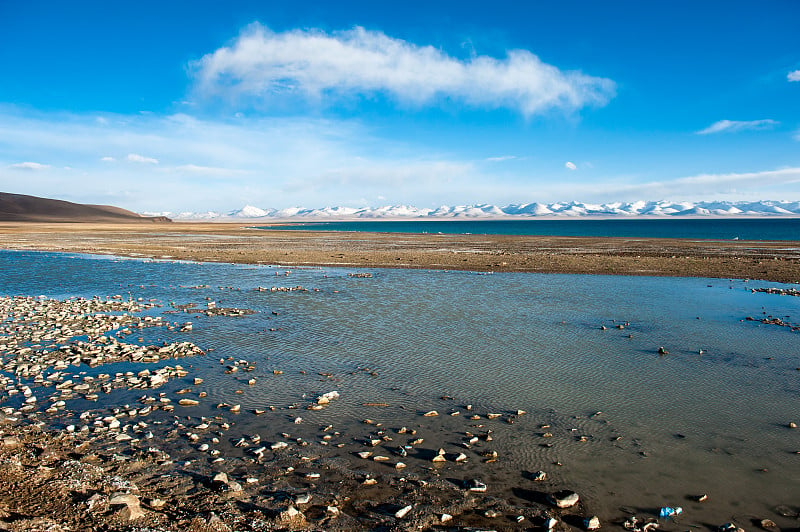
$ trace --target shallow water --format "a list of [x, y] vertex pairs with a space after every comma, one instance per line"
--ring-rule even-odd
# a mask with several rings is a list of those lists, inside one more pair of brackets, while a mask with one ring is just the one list
[[800, 239], [800, 218], [719, 218], [699, 219], [695, 218], [623, 219], [564, 219], [458, 220], [427, 220], [423, 219], [405, 220], [340, 221], [326, 222], [301, 222], [267, 227], [263, 229], [406, 233], [529, 235], [597, 237], [670, 238], [728, 240], [734, 239], [749, 240], [782, 240], [791, 241]]
[[[738, 516], [779, 518], [773, 510], [777, 505], [797, 505], [800, 481], [800, 432], [786, 427], [790, 421], [800, 422], [800, 334], [784, 327], [743, 320], [773, 315], [800, 325], [800, 298], [750, 292], [751, 288], [782, 285], [736, 280], [527, 274], [519, 273], [485, 275], [466, 272], [371, 270], [372, 278], [347, 277], [356, 270], [325, 268], [294, 269], [216, 264], [176, 263], [55, 254], [2, 251], [0, 255], [0, 294], [65, 297], [121, 294], [150, 299], [179, 304], [194, 303], [204, 309], [208, 297], [220, 307], [250, 308], [257, 313], [236, 318], [167, 313], [170, 320], [194, 323], [190, 333], [149, 330], [134, 333], [147, 341], [187, 339], [209, 351], [208, 356], [178, 361], [204, 380], [209, 414], [217, 402], [242, 404], [242, 413], [235, 417], [234, 434], [262, 433], [266, 439], [284, 431], [310, 438], [322, 425], [333, 424], [342, 433], [343, 453], [355, 450], [353, 438], [365, 437], [371, 428], [361, 422], [368, 417], [392, 426], [421, 426], [442, 434], [436, 445], [455, 445], [451, 435], [470, 427], [463, 416], [469, 403], [477, 413], [528, 411], [513, 424], [484, 421], [472, 431], [492, 429], [505, 466], [486, 482], [519, 485], [518, 471], [547, 470], [554, 486], [574, 487], [597, 515], [616, 515], [620, 506], [649, 511], [663, 505], [683, 505], [688, 522], [695, 518], [718, 524]], [[343, 397], [321, 412], [292, 409], [331, 389]], [[246, 359], [257, 367], [254, 372], [226, 374], [220, 358]], [[300, 285], [310, 292], [258, 292], [257, 287]], [[106, 400], [131, 403], [140, 394], [120, 390]], [[420, 417], [428, 409], [462, 412], [460, 416]], [[277, 406], [277, 413], [256, 417], [245, 410]], [[686, 497], [708, 492], [710, 502], [700, 506]], [[185, 387], [188, 382], [174, 382], [164, 392]], [[362, 403], [388, 403], [390, 407], [369, 407]], [[658, 346], [666, 347], [670, 355], [658, 356]]]

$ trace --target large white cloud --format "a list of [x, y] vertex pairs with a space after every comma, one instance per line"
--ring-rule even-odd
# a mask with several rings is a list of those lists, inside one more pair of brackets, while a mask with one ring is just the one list
[[787, 76], [788, 81], [792, 82], [796, 82], [800, 81], [800, 70], [796, 70], [788, 73]]
[[697, 132], [697, 134], [702, 135], [724, 132], [736, 132], [746, 130], [758, 130], [771, 129], [780, 123], [771, 119], [760, 119], [762, 120], [744, 121], [721, 120], [712, 124], [706, 128]]
[[325, 96], [363, 95], [386, 93], [406, 104], [418, 105], [431, 104], [439, 97], [454, 99], [470, 106], [485, 108], [511, 108], [527, 116], [555, 108], [574, 110], [589, 105], [605, 105], [615, 92], [615, 84], [612, 80], [587, 75], [577, 71], [563, 71], [544, 62], [527, 50], [509, 50], [503, 59], [482, 55], [463, 60], [457, 59], [432, 46], [421, 46], [360, 27], [330, 34], [317, 30], [298, 30], [276, 33], [254, 22], [229, 46], [223, 47], [192, 63], [201, 90], [205, 92], [254, 96], [268, 101], [287, 93], [299, 94], [316, 99]]

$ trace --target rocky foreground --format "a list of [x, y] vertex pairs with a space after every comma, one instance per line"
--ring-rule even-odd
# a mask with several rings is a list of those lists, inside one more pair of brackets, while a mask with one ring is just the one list
[[[365, 434], [353, 438], [326, 427], [315, 430], [317, 441], [284, 433], [274, 441], [263, 441], [258, 434], [230, 439], [231, 415], [239, 414], [240, 405], [218, 404], [215, 408], [226, 415], [194, 416], [190, 412], [206, 398], [206, 392], [186, 387], [169, 394], [158, 389], [176, 379], [189, 379], [197, 387], [203, 380], [172, 360], [205, 354], [189, 341], [153, 345], [123, 339], [157, 326], [176, 331], [191, 331], [190, 323], [171, 323], [156, 315], [136, 315], [159, 306], [155, 303], [115, 298], [58, 300], [27, 297], [0, 297], [0, 480], [0, 528], [7, 530], [149, 530], [417, 529], [458, 526], [556, 527], [565, 521], [591, 530], [600, 525], [596, 517], [584, 516], [578, 494], [567, 490], [539, 493], [539, 500], [520, 507], [495, 496], [496, 491], [479, 478], [451, 479], [437, 473], [437, 467], [473, 461], [489, 465], [497, 462], [498, 453], [482, 446], [492, 441], [491, 429], [461, 433], [461, 449], [428, 449], [421, 430], [387, 426], [364, 419]], [[305, 411], [321, 410], [340, 397], [333, 391], [309, 399]], [[496, 420], [511, 423], [523, 413], [467, 415], [474, 422]], [[227, 373], [252, 370], [248, 361], [221, 361]], [[217, 309], [210, 304], [206, 315], [239, 316], [244, 309]], [[427, 474], [406, 470], [406, 463], [429, 463]], [[152, 364], [152, 369], [105, 372], [106, 367], [123, 368]], [[530, 485], [546, 480], [545, 471], [530, 474]], [[359, 469], [341, 458], [343, 452], [366, 465]], [[136, 403], [118, 404], [118, 397], [128, 397], [138, 390]], [[438, 411], [419, 414], [424, 420], [439, 417]], [[276, 408], [270, 407], [251, 413], [258, 416]], [[303, 420], [296, 414], [293, 425]]]
[[[315, 423], [315, 416], [342, 401], [338, 390], [306, 396], [294, 405], [268, 405], [245, 412], [240, 405], [213, 401], [191, 362], [206, 353], [188, 341], [148, 343], [146, 337], [179, 336], [192, 330], [191, 321], [170, 321], [174, 316], [201, 313], [214, 319], [237, 319], [249, 310], [172, 304], [170, 310], [159, 310], [161, 303], [120, 297], [62, 300], [17, 296], [0, 299], [0, 530], [99, 530], [175, 531], [280, 530], [594, 530], [600, 527], [621, 527], [638, 532], [680, 528], [675, 507], [661, 518], [624, 511], [599, 519], [581, 495], [551, 480], [548, 471], [510, 471], [505, 449], [494, 445], [494, 432], [515, 423], [535, 426], [531, 444], [547, 450], [559, 438], [591, 447], [604, 441], [622, 445], [598, 412], [580, 424], [594, 433], [549, 424], [524, 411], [486, 412], [442, 396], [439, 409], [406, 413], [407, 425], [381, 422], [387, 403], [365, 403], [360, 406], [376, 414], [343, 428]], [[219, 369], [233, 386], [262, 384], [253, 376], [255, 361], [219, 359]], [[726, 523], [719, 530], [737, 532], [738, 524]], [[706, 504], [704, 494], [697, 494], [693, 504]], [[795, 510], [785, 507], [786, 518], [793, 519]], [[266, 420], [253, 431], [252, 419]], [[327, 383], [330, 374], [315, 375]]]

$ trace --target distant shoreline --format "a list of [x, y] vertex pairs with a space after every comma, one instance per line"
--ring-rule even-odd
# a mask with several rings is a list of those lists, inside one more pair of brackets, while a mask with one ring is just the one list
[[350, 221], [338, 220], [295, 222], [253, 226], [258, 229], [272, 229], [288, 231], [306, 230], [315, 231], [367, 232], [425, 234], [439, 233], [511, 236], [552, 236], [697, 239], [722, 240], [775, 240], [788, 241], [797, 240], [800, 233], [800, 218], [765, 219], [761, 218], [667, 219], [632, 218], [624, 219], [608, 219], [582, 218], [578, 220], [566, 219], [511, 219], [441, 220], [431, 219], [409, 220], [360, 220]]
[[554, 214], [548, 215], [512, 215], [471, 217], [465, 216], [444, 216], [440, 217], [422, 216], [363, 217], [351, 216], [324, 217], [322, 216], [305, 218], [299, 217], [274, 218], [270, 217], [240, 217], [228, 216], [215, 218], [201, 219], [176, 218], [171, 221], [178, 224], [207, 223], [245, 223], [249, 224], [258, 223], [266, 225], [285, 224], [306, 224], [340, 222], [440, 222], [513, 221], [576, 221], [617, 220], [621, 221], [640, 220], [753, 220], [800, 219], [800, 215], [794, 213], [790, 214], [758, 214], [704, 215], [700, 214], [684, 215], [622, 215], [600, 214], [574, 216]]
[[559, 237], [438, 234], [413, 234], [351, 233], [315, 231], [255, 230], [241, 224], [205, 223], [155, 224], [27, 223], [0, 223], [0, 249], [53, 251], [199, 261], [290, 266], [321, 266], [359, 268], [402, 268], [481, 271], [731, 278], [754, 279], [787, 283], [800, 283], [800, 241], [731, 241], [672, 239]]

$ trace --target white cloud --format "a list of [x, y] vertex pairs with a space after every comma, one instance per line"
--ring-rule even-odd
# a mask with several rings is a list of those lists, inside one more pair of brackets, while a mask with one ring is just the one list
[[581, 189], [587, 198], [615, 201], [632, 201], [645, 199], [660, 198], [676, 200], [699, 200], [704, 199], [723, 200], [727, 199], [760, 200], [774, 197], [784, 199], [798, 198], [800, 179], [800, 166], [773, 170], [737, 173], [703, 174], [692, 176], [638, 183], [623, 183], [605, 182], [601, 184], [582, 184]]
[[569, 170], [573, 171], [577, 169], [577, 166], [573, 163], [569, 161], [565, 163], [565, 167]]
[[787, 76], [788, 81], [792, 82], [796, 82], [800, 81], [800, 70], [794, 70], [796, 71], [789, 72]]
[[[582, 197], [603, 202], [666, 198], [685, 200], [722, 199], [735, 188], [735, 199], [800, 198], [800, 168], [747, 173], [711, 174], [675, 179], [651, 177], [665, 174], [668, 170], [640, 175], [582, 177], [585, 172], [574, 172], [569, 180], [553, 178], [559, 172], [541, 172], [541, 164], [533, 160], [520, 171], [505, 168], [517, 164], [491, 164], [470, 154], [440, 153], [435, 146], [401, 142], [393, 138], [380, 138], [357, 121], [309, 119], [287, 117], [245, 118], [229, 122], [213, 122], [184, 115], [160, 116], [154, 115], [108, 116], [108, 124], [97, 124], [94, 116], [59, 113], [16, 113], [0, 106], [0, 160], [7, 162], [35, 159], [35, 154], [44, 154], [52, 166], [29, 172], [24, 180], [11, 166], [0, 166], [0, 190], [98, 204], [112, 204], [138, 211], [178, 211], [233, 210], [247, 204], [270, 207], [345, 205], [357, 198], [388, 197], [390, 202], [418, 205], [489, 203], [502, 204], [534, 200], [544, 202], [571, 199], [579, 189]], [[108, 154], [159, 154], [160, 164], [110, 164], [100, 159]]]
[[432, 46], [421, 46], [360, 27], [330, 34], [317, 30], [298, 30], [276, 33], [255, 22], [245, 30], [231, 46], [221, 48], [192, 63], [201, 91], [212, 94], [243, 95], [269, 100], [289, 94], [297, 94], [314, 99], [330, 96], [389, 94], [401, 102], [414, 105], [432, 104], [439, 97], [451, 98], [472, 107], [513, 109], [527, 116], [555, 108], [570, 111], [590, 105], [605, 105], [615, 94], [615, 83], [609, 79], [590, 76], [577, 71], [563, 71], [544, 62], [527, 50], [509, 50], [503, 60], [484, 55], [462, 60], [452, 57]]
[[[379, 138], [357, 121], [314, 119], [290, 117], [244, 118], [229, 122], [205, 121], [182, 114], [167, 116], [148, 115], [108, 116], [108, 124], [98, 124], [94, 116], [63, 113], [19, 113], [0, 107], [0, 161], [24, 153], [44, 153], [59, 164], [23, 182], [0, 167], [0, 189], [39, 196], [66, 198], [77, 202], [112, 204], [139, 211], [233, 209], [248, 203], [281, 208], [297, 205], [343, 204], [355, 197], [376, 197], [392, 186], [392, 201], [415, 203], [421, 201], [469, 201], [496, 189], [491, 177], [481, 173], [471, 160], [434, 152], [430, 147]], [[159, 164], [114, 164], [100, 160], [109, 153], [158, 154]], [[70, 177], [60, 167], [67, 165], [74, 167]], [[75, 187], [78, 174], [81, 187]], [[116, 159], [127, 161], [126, 155]]]
[[509, 155], [507, 156], [503, 156], [489, 157], [485, 159], [488, 162], [500, 162], [517, 159], [519, 157], [515, 156]]
[[35, 162], [20, 162], [22, 163], [17, 163], [9, 165], [9, 167], [14, 169], [29, 170], [33, 170], [33, 171], [46, 169], [51, 167], [48, 165]]
[[105, 156], [101, 158], [100, 157], [100, 161], [105, 162], [114, 162], [117, 160], [113, 157], [109, 156]]
[[241, 170], [227, 168], [204, 166], [189, 164], [174, 166], [174, 171], [191, 173], [203, 175], [214, 175], [218, 176], [233, 175], [240, 175], [246, 173], [245, 171]]
[[158, 164], [158, 160], [154, 158], [143, 156], [139, 154], [133, 153], [129, 153], [126, 158], [130, 162], [152, 164]]
[[760, 130], [771, 129], [780, 123], [771, 119], [761, 119], [763, 120], [743, 121], [720, 120], [716, 122], [704, 129], [695, 133], [702, 135], [724, 132], [736, 132], [744, 130]]

